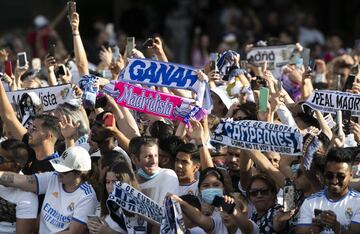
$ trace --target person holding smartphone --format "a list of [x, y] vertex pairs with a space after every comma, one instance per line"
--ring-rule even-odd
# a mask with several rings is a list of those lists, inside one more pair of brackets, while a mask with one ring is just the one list
[[[225, 208], [235, 203], [234, 197], [224, 195], [224, 178], [220, 170], [214, 167], [210, 167], [200, 172], [200, 174], [198, 187], [201, 200], [208, 205], [212, 206], [215, 205], [220, 205], [219, 209], [211, 214], [211, 216], [207, 216], [203, 214], [197, 209], [179, 197], [173, 194], [168, 194], [169, 197], [180, 203], [183, 214], [194, 224], [200, 227], [207, 233], [215, 234], [220, 233], [224, 234], [231, 233], [235, 233], [239, 234], [244, 233], [259, 233], [258, 227], [255, 223], [248, 219], [246, 213], [243, 213], [240, 204], [236, 205], [231, 209]], [[218, 201], [221, 200], [220, 204], [213, 201]]]
[[[352, 150], [344, 148], [335, 148], [330, 150], [326, 157], [325, 169], [323, 173], [325, 189], [305, 199], [301, 207], [296, 232], [297, 234], [308, 233], [317, 233], [323, 230], [330, 231], [327, 233], [360, 233], [360, 193], [349, 187], [352, 176], [352, 168], [353, 156]], [[321, 210], [316, 219], [313, 220], [315, 209]]]

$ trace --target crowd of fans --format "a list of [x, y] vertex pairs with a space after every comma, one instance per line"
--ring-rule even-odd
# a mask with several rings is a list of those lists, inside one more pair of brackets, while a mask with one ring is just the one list
[[[138, 214], [122, 211], [126, 224], [112, 215], [107, 204], [109, 194], [113, 192], [116, 181], [128, 184], [161, 205], [167, 196], [180, 204], [187, 233], [360, 233], [360, 122], [358, 116], [351, 116], [348, 130], [342, 123], [329, 120], [333, 115], [301, 105], [317, 90], [338, 90], [360, 96], [359, 54], [356, 47], [351, 50], [343, 50], [340, 37], [333, 35], [326, 38], [315, 26], [313, 16], [303, 16], [303, 24], [296, 23], [300, 16], [287, 14], [279, 24], [279, 13], [271, 12], [263, 25], [252, 10], [240, 10], [232, 5], [222, 11], [220, 24], [223, 34], [216, 50], [219, 55], [212, 62], [209, 50], [213, 36], [205, 33], [206, 6], [198, 16], [191, 53], [187, 54], [190, 23], [187, 19], [189, 1], [183, 1], [166, 20], [170, 36], [152, 34], [136, 40], [135, 47], [130, 49], [129, 37], [123, 33], [116, 35], [111, 24], [96, 24], [97, 40], [88, 50], [80, 31], [80, 16], [75, 10], [67, 16], [73, 39], [73, 47], [66, 49], [54, 27], [57, 19], [52, 22], [39, 15], [34, 22], [37, 29], [24, 40], [19, 36], [2, 37], [0, 56], [3, 69], [0, 91], [1, 142], [0, 150], [0, 233], [160, 233], [160, 225]], [[201, 120], [191, 118], [188, 124], [133, 110], [117, 104], [106, 88], [119, 78], [131, 60], [145, 58], [164, 62], [185, 63], [191, 58], [189, 65], [197, 69], [197, 78], [211, 89], [212, 106]], [[212, 141], [211, 137], [220, 121], [229, 118], [238, 121], [250, 120], [287, 125], [297, 129], [301, 134], [303, 144], [314, 139], [318, 141], [309, 166], [305, 162], [305, 149], [300, 156], [228, 146]], [[309, 47], [312, 64], [303, 60], [290, 60], [282, 66], [279, 77], [270, 71], [265, 62], [259, 65], [246, 60], [246, 54], [255, 46], [267, 46], [282, 44], [292, 44], [299, 55]], [[66, 83], [72, 87], [71, 99], [47, 111], [34, 89], [55, 88]], [[189, 91], [154, 86], [150, 89], [187, 98], [193, 98], [197, 95]], [[93, 104], [88, 102], [89, 89], [81, 83], [85, 80], [91, 84], [91, 92], [101, 93]], [[264, 110], [259, 111], [261, 86], [269, 90]], [[25, 91], [18, 101], [9, 98], [10, 93]], [[290, 198], [293, 205], [288, 210], [289, 188], [293, 188]], [[24, 51], [27, 55], [24, 62], [17, 54]], [[230, 59], [229, 64], [223, 65], [224, 58]], [[222, 206], [215, 203], [220, 197]], [[67, 15], [65, 7], [60, 15]]]

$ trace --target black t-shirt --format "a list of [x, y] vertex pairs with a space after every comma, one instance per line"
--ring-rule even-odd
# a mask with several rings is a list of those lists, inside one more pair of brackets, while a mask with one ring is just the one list
[[[39, 160], [36, 158], [36, 154], [34, 150], [30, 147], [31, 148], [31, 152], [29, 156], [28, 160], [24, 167], [22, 171], [25, 175], [31, 175], [37, 173], [52, 171], [54, 171], [54, 169], [51, 164], [49, 160], [53, 158], [54, 158], [58, 157], [58, 153], [56, 151], [54, 154], [50, 155], [44, 159], [43, 160]], [[28, 144], [28, 138], [29, 138], [28, 134], [25, 134], [22, 140], [24, 143]]]
[[[36, 157], [36, 154], [34, 150], [30, 147], [29, 147], [31, 151], [30, 156], [29, 154], [28, 160], [24, 167], [22, 171], [25, 175], [32, 175], [38, 173], [51, 171], [55, 171], [51, 164], [49, 160], [53, 158], [59, 157], [58, 153], [56, 152], [42, 160], [38, 160]], [[39, 203], [38, 212], [39, 214], [41, 211], [42, 205], [44, 200], [45, 194], [41, 194], [43, 195], [38, 195], [38, 199]], [[23, 137], [22, 141], [26, 144], [28, 144], [29, 137], [26, 133]]]

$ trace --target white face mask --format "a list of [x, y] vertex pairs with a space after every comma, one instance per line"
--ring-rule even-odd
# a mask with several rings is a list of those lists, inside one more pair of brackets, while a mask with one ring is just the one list
[[353, 178], [360, 178], [360, 164], [355, 164], [357, 165], [353, 165], [352, 168]]

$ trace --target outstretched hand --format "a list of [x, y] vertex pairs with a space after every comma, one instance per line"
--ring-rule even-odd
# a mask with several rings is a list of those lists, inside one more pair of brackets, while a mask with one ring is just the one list
[[75, 124], [74, 123], [69, 116], [63, 115], [62, 116], [59, 123], [60, 129], [62, 134], [65, 139], [68, 139], [73, 138], [76, 133], [77, 129], [80, 125], [80, 122], [79, 122]]

